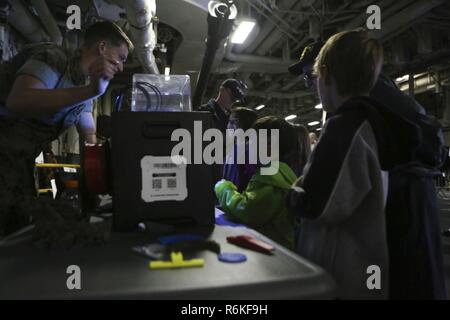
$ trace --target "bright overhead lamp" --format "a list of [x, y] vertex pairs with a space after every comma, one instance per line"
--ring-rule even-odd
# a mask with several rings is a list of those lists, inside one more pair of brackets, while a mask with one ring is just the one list
[[312, 126], [310, 127], [318, 125], [321, 123], [318, 121], [314, 121], [309, 123], [308, 122], [308, 126]]
[[315, 106], [315, 110], [316, 108], [318, 110], [323, 109], [323, 105], [321, 104], [319, 104]]
[[401, 82], [410, 80], [409, 79], [409, 75], [405, 75], [396, 79], [396, 82]]
[[256, 24], [256, 22], [255, 21], [247, 20], [241, 20], [238, 26], [234, 32], [231, 38], [231, 43], [234, 44], [243, 44], [246, 40], [254, 28]]
[[287, 121], [293, 120], [297, 118], [297, 115], [291, 115], [287, 117], [284, 119]]
[[254, 109], [258, 111], [261, 110], [266, 107], [265, 105], [261, 105], [257, 107]]
[[322, 128], [317, 128], [316, 131], [320, 132], [321, 130], [322, 132]]

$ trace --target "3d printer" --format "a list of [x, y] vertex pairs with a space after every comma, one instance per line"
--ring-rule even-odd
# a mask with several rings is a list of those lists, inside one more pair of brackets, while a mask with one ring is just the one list
[[[113, 200], [114, 230], [119, 231], [131, 231], [140, 223], [148, 221], [174, 225], [199, 226], [214, 226], [214, 207], [213, 174], [212, 167], [205, 164], [189, 164], [182, 155], [172, 158], [172, 149], [179, 142], [171, 141], [172, 133], [177, 129], [183, 128], [194, 136], [194, 121], [201, 121], [205, 130], [212, 126], [211, 114], [203, 112], [191, 112], [189, 76], [144, 75], [139, 73], [133, 77], [132, 112], [116, 112], [112, 113], [110, 155], [103, 158], [112, 160], [101, 171], [106, 172], [105, 183], [97, 188], [93, 180], [98, 181], [98, 178], [86, 177], [86, 185], [95, 187], [93, 192], [112, 193]], [[86, 159], [85, 166], [93, 166]], [[93, 150], [85, 149], [86, 155]], [[195, 142], [191, 139], [192, 147]]]

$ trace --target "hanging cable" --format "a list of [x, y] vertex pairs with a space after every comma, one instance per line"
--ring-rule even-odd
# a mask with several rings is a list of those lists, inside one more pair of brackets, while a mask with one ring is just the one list
[[[114, 106], [114, 112], [120, 112], [122, 107], [124, 96], [130, 88], [134, 88], [142, 92], [145, 97], [146, 103], [145, 109], [147, 112], [152, 111], [162, 111], [162, 94], [158, 87], [147, 82], [136, 82], [133, 87], [130, 85], [125, 87], [121, 90], [119, 94], [116, 98]], [[152, 110], [153, 105], [152, 102], [152, 96], [148, 89], [149, 89], [153, 92], [155, 96], [156, 102], [154, 109]]]

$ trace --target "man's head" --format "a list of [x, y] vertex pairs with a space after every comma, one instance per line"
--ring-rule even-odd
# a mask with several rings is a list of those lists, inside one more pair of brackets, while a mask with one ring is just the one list
[[121, 28], [113, 22], [107, 21], [103, 21], [101, 22], [97, 22], [92, 25], [86, 30], [84, 39], [83, 50], [91, 56], [92, 60], [100, 56], [104, 56], [118, 64], [118, 71], [123, 71], [123, 66], [126, 61], [128, 54], [134, 50], [134, 47], [131, 41]]
[[233, 79], [228, 79], [224, 81], [220, 87], [221, 91], [225, 91], [229, 96], [230, 99], [233, 103], [238, 102], [243, 102], [247, 93], [247, 89], [248, 91], [247, 85], [243, 82], [239, 80]]
[[368, 95], [370, 91], [373, 87], [380, 73], [383, 61], [383, 49], [381, 44], [375, 39], [369, 37], [367, 31], [360, 29], [337, 33], [329, 39], [322, 48], [316, 60], [314, 67], [314, 72], [317, 76], [317, 82], [319, 94], [325, 111], [334, 111], [338, 106], [336, 103], [336, 97], [345, 98], [362, 95]]

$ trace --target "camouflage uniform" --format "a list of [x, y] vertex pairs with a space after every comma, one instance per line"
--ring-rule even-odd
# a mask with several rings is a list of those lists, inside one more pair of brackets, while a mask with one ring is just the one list
[[[55, 115], [33, 119], [18, 118], [13, 115], [4, 107], [0, 106], [0, 238], [5, 235], [29, 223], [31, 218], [29, 212], [16, 209], [23, 203], [36, 197], [36, 191], [34, 179], [34, 171], [35, 159], [42, 151], [44, 146], [54, 140], [70, 126], [77, 123], [81, 112], [92, 112], [92, 107], [86, 104], [82, 104], [65, 108]], [[69, 54], [59, 47], [49, 45], [47, 49], [31, 57], [17, 73], [17, 75], [28, 74], [40, 79], [49, 88], [66, 88], [85, 84], [86, 80], [80, 70], [80, 52]]]

